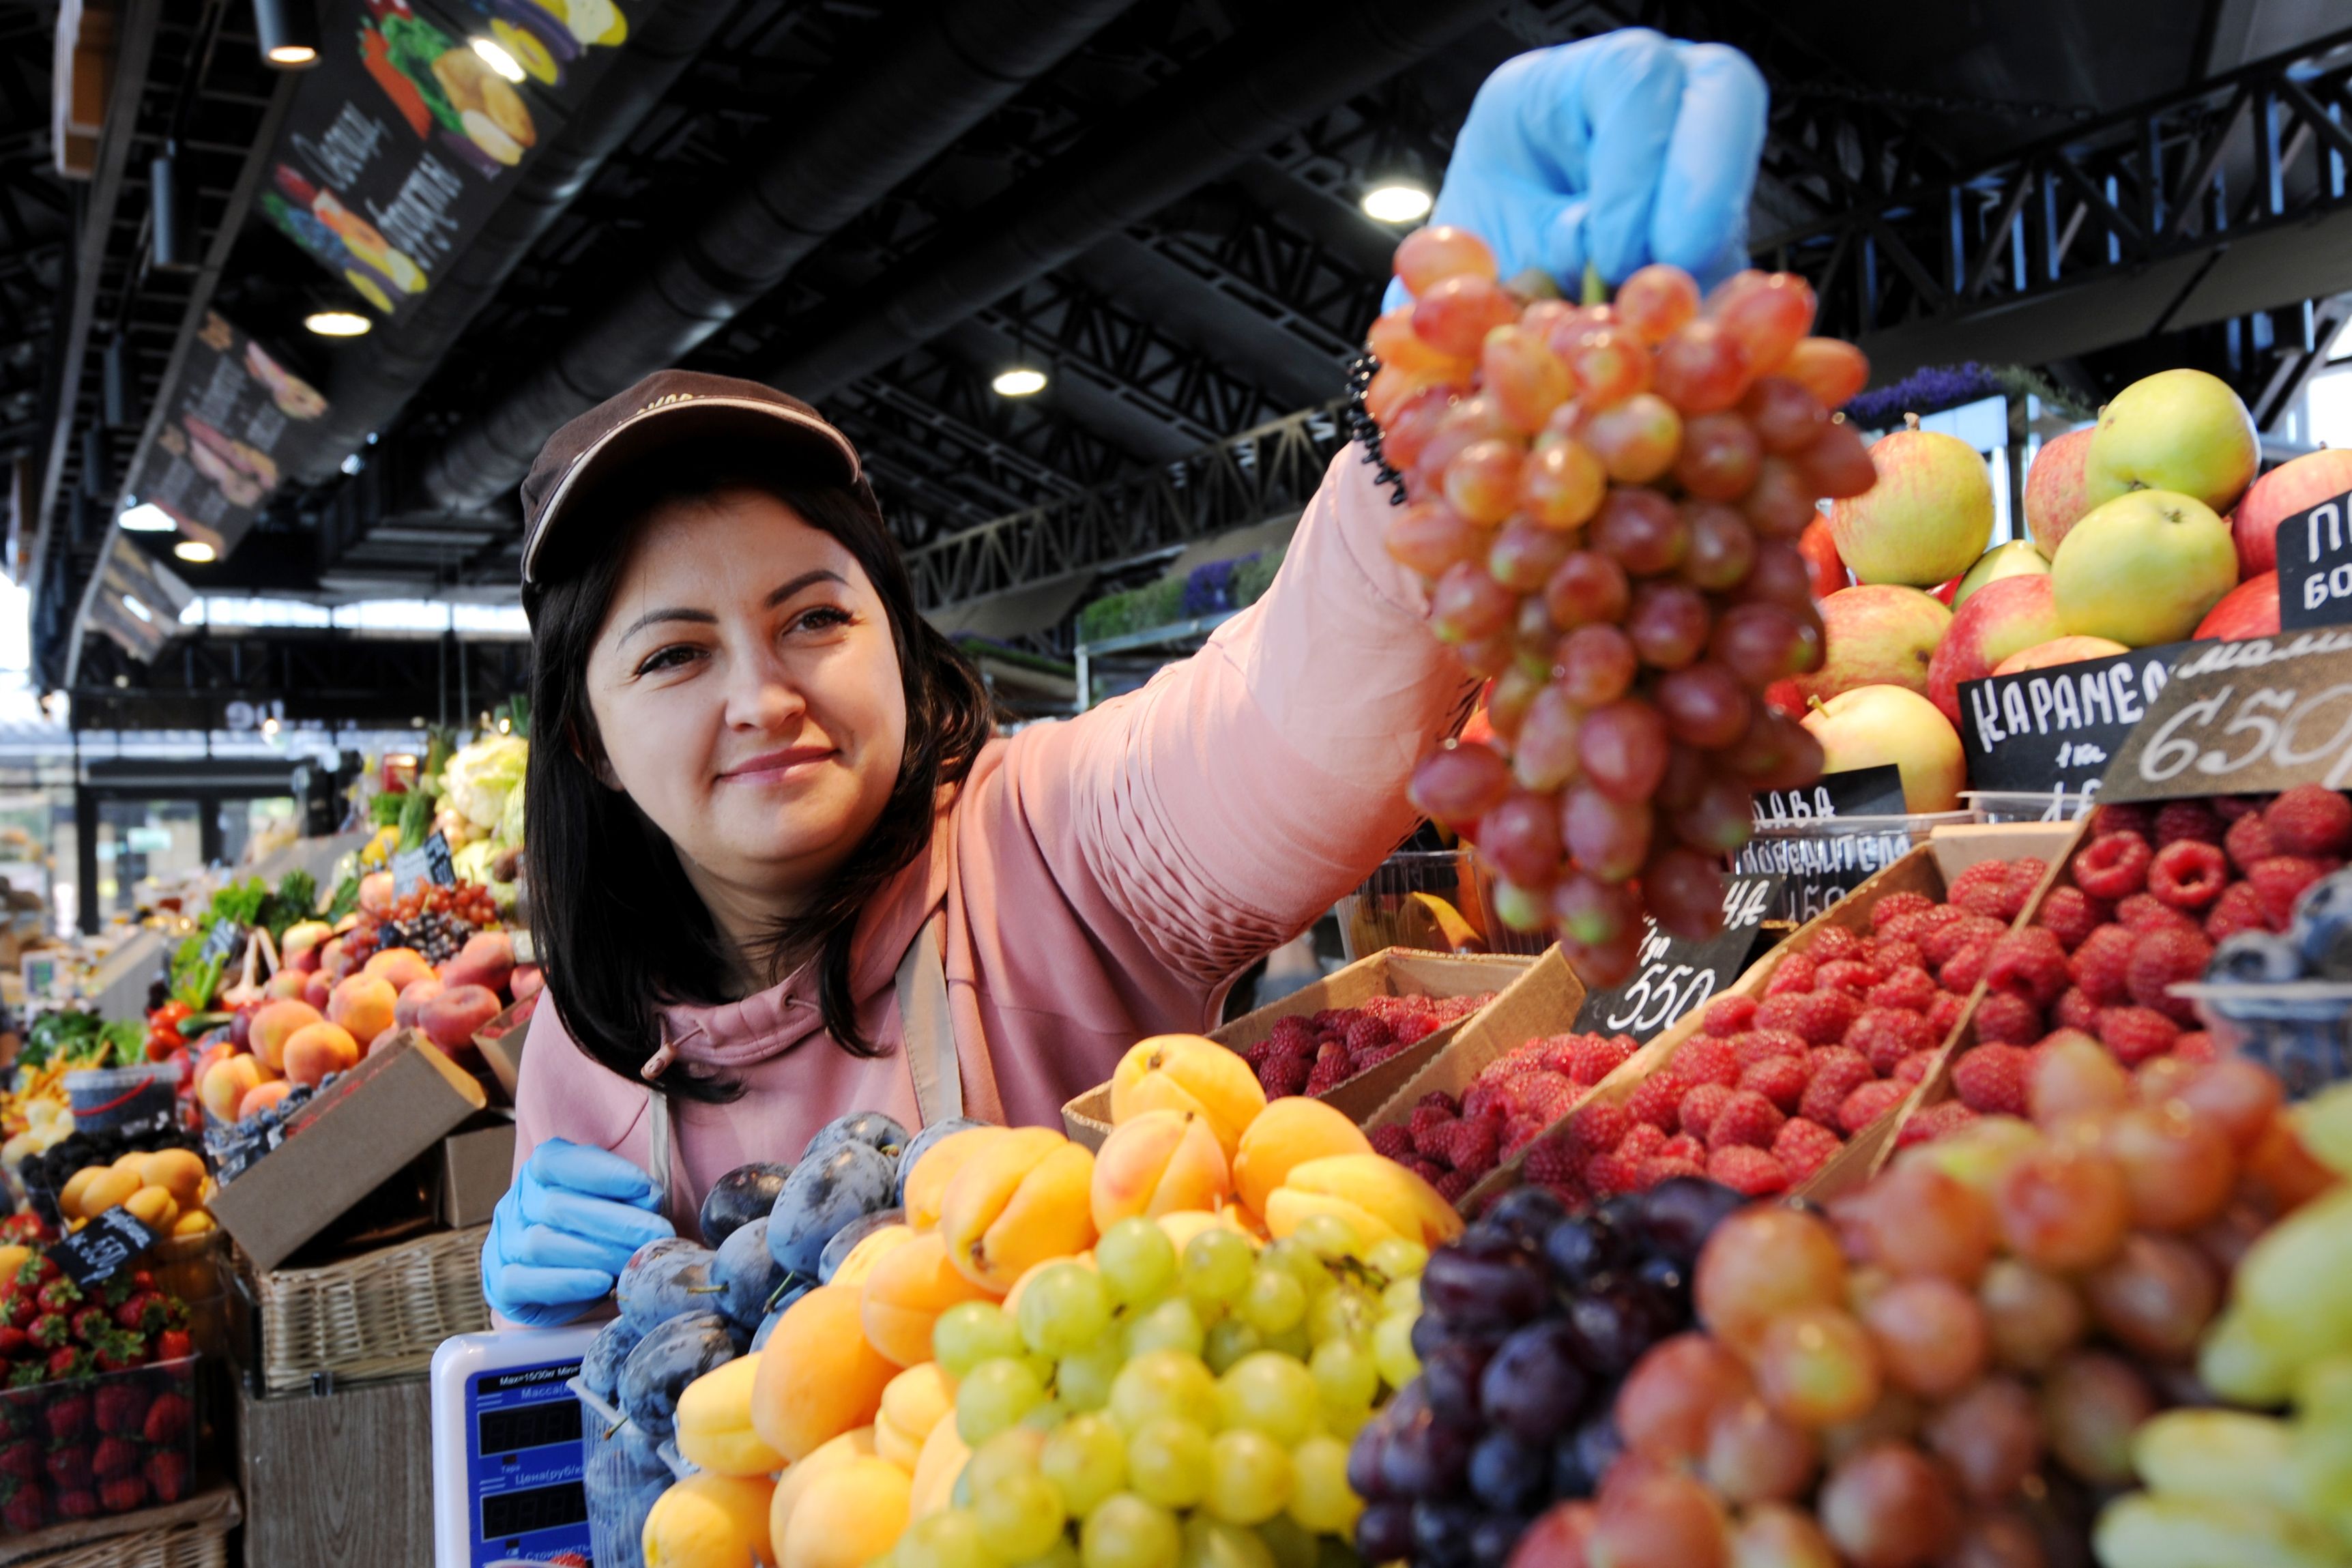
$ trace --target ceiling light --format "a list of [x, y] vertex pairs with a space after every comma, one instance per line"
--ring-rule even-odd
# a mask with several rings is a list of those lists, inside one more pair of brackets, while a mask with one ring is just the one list
[[217, 560], [217, 552], [213, 546], [200, 540], [184, 540], [174, 544], [173, 554], [181, 561], [195, 563], [207, 563]]
[[320, 35], [317, 0], [252, 0], [257, 43], [265, 63], [278, 69], [300, 69], [315, 65], [320, 58]]
[[1004, 397], [1025, 397], [1040, 391], [1047, 384], [1047, 376], [1041, 371], [1026, 367], [1013, 367], [996, 374], [991, 384], [993, 391]]
[[1368, 190], [1361, 198], [1361, 208], [1368, 216], [1381, 223], [1397, 224], [1415, 222], [1426, 216], [1432, 209], [1433, 197], [1425, 188], [1409, 182], [1397, 181], [1381, 184]]
[[140, 599], [127, 594], [121, 596], [121, 602], [126, 609], [143, 623], [153, 624], [154, 615]]
[[363, 335], [371, 330], [372, 322], [368, 318], [352, 310], [315, 310], [305, 317], [304, 323], [308, 330], [317, 335], [336, 338], [347, 338]]
[[119, 518], [119, 525], [127, 531], [176, 531], [177, 523], [163, 509], [152, 503], [141, 503], [129, 508]]
[[468, 38], [473, 52], [496, 73], [509, 83], [519, 84], [526, 79], [525, 69], [504, 47], [490, 38], [476, 36]]

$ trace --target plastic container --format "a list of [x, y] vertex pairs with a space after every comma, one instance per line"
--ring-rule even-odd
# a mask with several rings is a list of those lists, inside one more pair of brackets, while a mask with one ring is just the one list
[[111, 1068], [69, 1071], [62, 1078], [78, 1131], [94, 1132], [173, 1111], [179, 1086], [188, 1066], [185, 1059]]
[[[0, 1392], [0, 1468], [13, 1478], [7, 1505], [0, 1510], [0, 1536], [29, 1533], [56, 1524], [129, 1512], [182, 1500], [195, 1490], [198, 1357]], [[19, 1458], [40, 1469], [37, 1479], [21, 1475]]]
[[1746, 874], [1780, 874], [1788, 878], [1778, 900], [1765, 919], [1802, 924], [1815, 918], [1874, 875], [1928, 841], [1937, 827], [1971, 823], [1969, 811], [1767, 820], [1756, 826], [1752, 838], [1736, 854], [1733, 869]]
[[[1438, 952], [1480, 952], [1538, 956], [1552, 944], [1548, 933], [1518, 933], [1505, 926], [1493, 910], [1492, 879], [1468, 850], [1413, 851], [1392, 854], [1356, 891], [1341, 898], [1335, 907], [1345, 956], [1349, 963], [1390, 947], [1402, 947]], [[1450, 931], [1433, 901], [1444, 902], [1462, 922]], [[1463, 927], [1467, 927], [1475, 945], [1465, 945], [1455, 940]]]
[[582, 1403], [586, 1451], [584, 1485], [595, 1568], [644, 1568], [643, 1531], [654, 1503], [675, 1480], [694, 1473], [696, 1468], [680, 1458], [670, 1442], [650, 1443], [619, 1409], [589, 1391], [578, 1376], [566, 1383]]
[[2171, 987], [2173, 994], [2192, 999], [2218, 1049], [2241, 1052], [2265, 1065], [2280, 1080], [2289, 1100], [2301, 1100], [2352, 1075], [2352, 982], [2294, 981], [2272, 983], [2221, 982], [2181, 983]]
[[2096, 804], [2095, 793], [2000, 791], [1963, 791], [1960, 797], [1969, 804], [1973, 820], [1983, 825], [2035, 822], [2074, 822], [2088, 813]]

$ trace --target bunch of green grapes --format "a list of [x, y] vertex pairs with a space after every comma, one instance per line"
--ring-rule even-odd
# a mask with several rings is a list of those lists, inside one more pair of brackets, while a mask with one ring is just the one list
[[915, 1522], [883, 1561], [887, 1568], [1004, 1568], [1029, 1563], [1110, 1568], [1304, 1568], [1354, 1560], [1347, 1542], [1362, 1504], [1346, 1477], [1349, 1442], [1386, 1397], [1417, 1371], [1408, 1342], [1426, 1249], [1393, 1237], [1366, 1247], [1346, 1221], [1319, 1215], [1265, 1247], [1222, 1226], [1195, 1234], [1181, 1250], [1154, 1221], [1126, 1219], [1099, 1238], [1092, 1268], [1075, 1261], [1051, 1266], [1026, 1282], [1011, 1314], [993, 1303], [961, 1303], [938, 1320], [933, 1346], [941, 1369], [959, 1380], [953, 1420], [972, 1454], [953, 1489], [953, 1506]]

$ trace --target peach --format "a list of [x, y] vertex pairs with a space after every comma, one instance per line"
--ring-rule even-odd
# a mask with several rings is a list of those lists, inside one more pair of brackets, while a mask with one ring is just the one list
[[424, 1003], [419, 1011], [419, 1025], [443, 1050], [455, 1050], [469, 1047], [477, 1031], [502, 1009], [496, 993], [479, 984], [451, 986]]
[[371, 1039], [366, 1047], [365, 1055], [371, 1056], [386, 1047], [409, 1031], [396, 1023]]
[[331, 998], [333, 984], [341, 977], [329, 971], [323, 970], [309, 975], [301, 999], [322, 1016]]
[[364, 972], [343, 980], [331, 989], [327, 1017], [356, 1038], [371, 1039], [394, 1023], [398, 991], [389, 981]]
[[430, 963], [416, 950], [410, 948], [392, 948], [383, 950], [370, 956], [362, 969], [363, 973], [383, 979], [392, 986], [394, 995], [416, 980], [437, 977]]
[[1343, 1113], [1319, 1100], [1303, 1096], [1287, 1096], [1274, 1100], [1243, 1134], [1233, 1169], [1234, 1193], [1251, 1212], [1263, 1215], [1270, 1193], [1283, 1185], [1291, 1169], [1308, 1161], [1332, 1155], [1370, 1152], [1372, 1148], [1365, 1134]]
[[305, 1001], [289, 999], [267, 1004], [257, 1012], [250, 1030], [255, 1053], [273, 1068], [283, 1068], [283, 1046], [298, 1030], [325, 1020], [325, 1014]]
[[316, 972], [320, 969], [325, 943], [313, 945], [299, 953], [282, 958], [283, 969], [305, 974]]
[[1231, 1187], [1231, 1170], [1205, 1116], [1170, 1109], [1141, 1112], [1115, 1127], [1097, 1153], [1090, 1182], [1090, 1211], [1097, 1231], [1106, 1231], [1124, 1218], [1184, 1210], [1214, 1210], [1223, 1205]]
[[327, 974], [331, 985], [357, 965], [344, 940], [339, 937], [324, 944], [320, 950], [320, 962], [311, 972]]
[[989, 1299], [989, 1295], [955, 1268], [948, 1258], [946, 1244], [936, 1230], [915, 1235], [882, 1255], [866, 1276], [859, 1295], [860, 1321], [869, 1346], [899, 1366], [912, 1366], [930, 1359], [932, 1329], [936, 1319], [949, 1308], [966, 1300]]
[[394, 1010], [394, 1022], [401, 1027], [419, 1027], [419, 1016], [424, 1005], [446, 989], [444, 983], [436, 976], [412, 982], [400, 991]]
[[200, 1087], [209, 1070], [216, 1062], [229, 1056], [243, 1054], [232, 1043], [225, 1041], [205, 1047], [195, 1055], [190, 1068], [189, 1081]]
[[516, 968], [511, 938], [506, 931], [478, 931], [468, 939], [458, 954], [441, 968], [441, 978], [451, 990], [468, 985], [481, 985], [494, 992], [503, 991]]
[[859, 1292], [828, 1285], [811, 1289], [782, 1314], [761, 1354], [752, 1395], [751, 1424], [761, 1439], [789, 1461], [800, 1460], [829, 1439], [872, 1423], [885, 1387], [901, 1368], [871, 1347], [861, 1329]]
[[261, 1059], [248, 1054], [226, 1057], [213, 1065], [199, 1085], [198, 1097], [205, 1110], [218, 1121], [234, 1122], [238, 1107], [246, 1094], [276, 1074], [269, 1072]]
[[247, 1092], [237, 1103], [235, 1120], [241, 1121], [253, 1116], [262, 1110], [284, 1100], [293, 1086], [290, 1080], [281, 1079], [260, 1084]]
[[308, 989], [311, 972], [289, 966], [282, 968], [266, 983], [263, 988], [265, 997], [273, 1000], [301, 1000]]
[[285, 1043], [285, 1073], [293, 1082], [315, 1086], [331, 1073], [348, 1069], [359, 1061], [360, 1052], [357, 1042], [347, 1029], [331, 1022], [320, 1022], [299, 1030]]

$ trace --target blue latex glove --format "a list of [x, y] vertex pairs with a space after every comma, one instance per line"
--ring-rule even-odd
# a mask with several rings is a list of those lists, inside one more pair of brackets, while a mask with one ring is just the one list
[[[1481, 87], [1459, 135], [1431, 222], [1466, 226], [1496, 250], [1504, 279], [1534, 267], [1549, 273], [1571, 300], [1577, 297], [1588, 258], [1612, 284], [1653, 260], [1682, 267], [1706, 286], [1746, 266], [1746, 217], [1765, 135], [1768, 91], [1760, 73], [1742, 53], [1727, 46], [1680, 42], [1647, 29], [1632, 28], [1520, 55], [1501, 65]], [[1400, 282], [1391, 281], [1385, 304], [1391, 309], [1410, 299]]]
[[551, 1138], [536, 1147], [513, 1186], [497, 1205], [482, 1258], [483, 1293], [493, 1310], [510, 1321], [536, 1329], [569, 1321], [614, 1291], [618, 1273], [639, 1246], [675, 1235], [671, 1223], [656, 1211], [654, 1185], [645, 1171], [605, 1150]]

